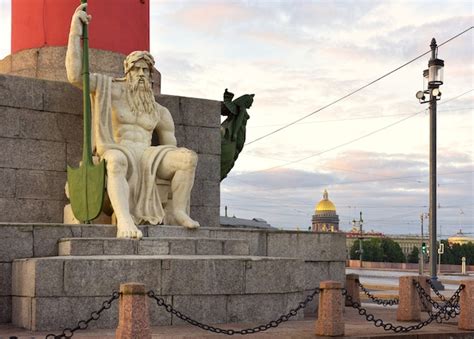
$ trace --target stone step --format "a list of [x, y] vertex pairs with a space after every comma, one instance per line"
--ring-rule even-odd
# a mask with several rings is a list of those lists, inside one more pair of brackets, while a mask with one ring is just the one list
[[208, 238], [196, 237], [186, 237], [158, 238], [148, 237], [140, 240], [109, 238], [64, 238], [59, 240], [58, 249], [59, 256], [79, 256], [102, 255], [240, 255], [249, 255], [249, 246], [248, 241], [239, 239]]
[[[102, 301], [108, 299], [114, 290], [119, 290], [119, 284], [126, 282], [140, 282], [146, 285], [147, 290], [152, 289], [181, 312], [199, 321], [210, 323], [241, 322], [268, 322], [295, 307], [304, 297], [304, 260], [300, 259], [246, 256], [224, 256], [192, 255], [188, 256], [168, 255], [143, 255], [111, 256], [102, 255], [98, 256], [66, 256], [20, 259], [13, 261], [12, 292], [12, 323], [31, 330], [60, 330], [65, 327], [74, 327], [79, 320], [88, 318], [91, 312], [100, 308]], [[179, 320], [165, 311], [150, 300], [149, 305], [152, 325], [184, 324]], [[113, 328], [117, 326], [117, 301], [111, 309], [106, 311], [99, 321], [90, 323], [92, 328]], [[295, 319], [303, 317], [302, 311]]]

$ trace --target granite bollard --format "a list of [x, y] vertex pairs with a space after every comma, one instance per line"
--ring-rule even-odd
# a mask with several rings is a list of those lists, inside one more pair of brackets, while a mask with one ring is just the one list
[[[421, 317], [420, 300], [415, 285], [412, 281], [420, 281], [419, 276], [403, 276], [399, 278], [399, 303], [397, 311], [397, 321], [420, 321]], [[426, 279], [424, 276], [422, 279]]]
[[344, 336], [344, 330], [343, 307], [342, 283], [335, 281], [322, 281], [320, 284], [320, 294], [318, 312], [318, 317], [316, 325], [316, 335], [321, 336]]
[[120, 293], [121, 291], [119, 310], [119, 323], [116, 332], [116, 339], [133, 339], [137, 338], [144, 339], [151, 339], [151, 333], [145, 288], [145, 284], [135, 283], [126, 283], [120, 285]]
[[460, 282], [464, 287], [460, 294], [460, 315], [458, 324], [458, 328], [462, 330], [474, 330], [474, 280], [464, 280]]
[[[360, 304], [360, 298], [359, 279], [359, 275], [357, 274], [347, 274], [346, 277], [346, 285], [347, 295], [351, 297], [352, 298], [352, 302], [356, 302]], [[345, 306], [351, 306], [352, 304], [346, 297], [345, 302]]]

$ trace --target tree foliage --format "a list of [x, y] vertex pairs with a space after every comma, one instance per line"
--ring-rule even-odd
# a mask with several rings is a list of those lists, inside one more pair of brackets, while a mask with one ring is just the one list
[[[363, 261], [386, 262], [405, 262], [406, 260], [410, 263], [418, 263], [419, 259], [419, 250], [416, 245], [406, 259], [404, 255], [399, 244], [389, 238], [372, 238], [363, 240]], [[455, 244], [449, 245], [447, 240], [440, 240], [444, 245], [444, 254], [441, 255], [441, 264], [447, 264], [460, 265], [462, 261], [462, 257], [466, 257], [466, 265], [474, 265], [474, 243], [472, 242], [465, 244]], [[350, 258], [358, 260], [359, 258], [359, 240], [356, 240], [353, 244], [350, 250]], [[438, 255], [436, 251], [435, 253], [436, 257]]]
[[417, 246], [414, 246], [412, 250], [407, 257], [407, 262], [410, 263], [418, 263], [419, 261], [419, 250]]
[[466, 257], [466, 265], [474, 265], [474, 243], [470, 242], [466, 244], [455, 244], [449, 245], [447, 240], [441, 240], [442, 243], [444, 243], [444, 254], [441, 255], [441, 264], [449, 264], [460, 265], [462, 262], [462, 257]]
[[382, 238], [381, 241], [381, 245], [383, 252], [383, 261], [386, 262], [396, 262], [400, 263], [402, 262], [406, 262], [406, 259], [401, 248], [399, 244], [393, 240], [389, 238]]
[[[382, 262], [405, 262], [405, 257], [399, 244], [391, 239], [387, 238], [372, 238], [363, 240], [363, 260], [367, 261]], [[350, 259], [360, 259], [359, 250], [359, 241], [361, 240], [356, 240], [351, 248], [350, 253]]]

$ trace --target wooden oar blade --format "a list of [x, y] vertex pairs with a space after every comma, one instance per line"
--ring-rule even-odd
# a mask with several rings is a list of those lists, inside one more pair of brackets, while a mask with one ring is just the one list
[[102, 160], [98, 165], [88, 165], [83, 163], [79, 168], [73, 168], [68, 166], [67, 173], [69, 192], [69, 198], [74, 216], [81, 222], [86, 223], [91, 221], [96, 218], [101, 212], [104, 198], [105, 176], [105, 162]]

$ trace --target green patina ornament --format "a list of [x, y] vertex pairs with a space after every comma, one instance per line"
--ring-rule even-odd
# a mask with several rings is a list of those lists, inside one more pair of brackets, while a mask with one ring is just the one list
[[226, 89], [224, 93], [224, 99], [221, 111], [221, 115], [228, 116], [221, 124], [221, 181], [224, 179], [233, 167], [237, 159], [245, 144], [246, 132], [246, 127], [247, 121], [250, 117], [247, 111], [252, 105], [254, 98], [254, 94], [246, 94], [232, 101], [234, 94], [230, 92]]
[[[92, 161], [91, 136], [91, 109], [89, 80], [88, 33], [87, 25], [83, 23], [83, 113], [84, 129], [83, 152], [82, 162], [79, 168], [67, 167], [67, 175], [69, 195], [71, 206], [74, 216], [80, 221], [84, 223], [89, 223], [101, 213], [104, 198], [105, 182], [105, 163], [103, 159], [98, 165], [94, 165]], [[82, 3], [87, 3], [87, 0], [82, 0]]]

